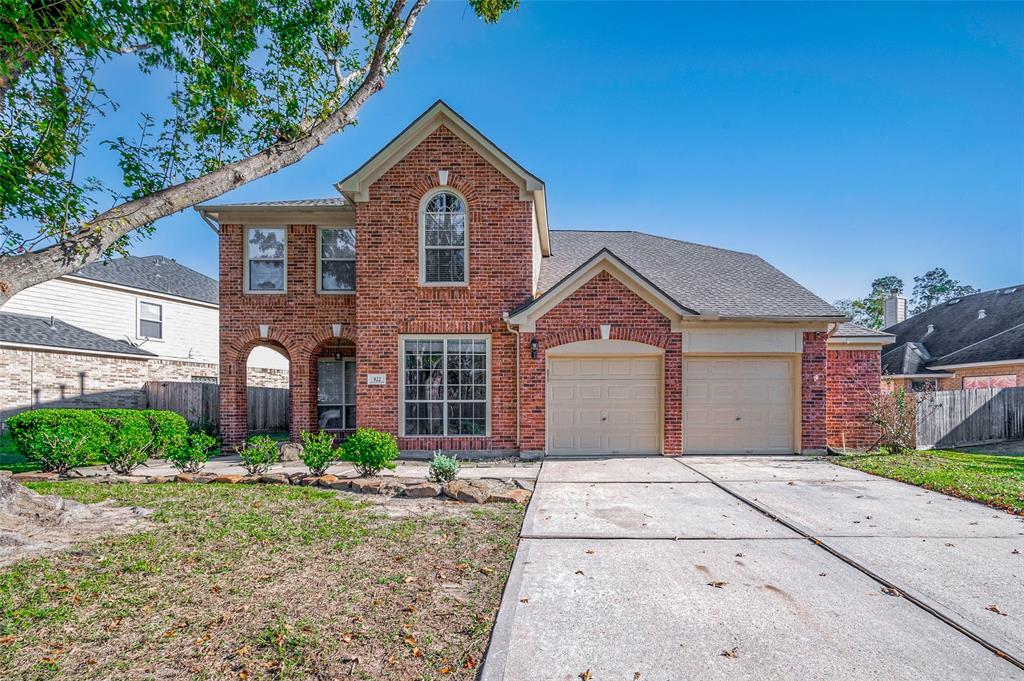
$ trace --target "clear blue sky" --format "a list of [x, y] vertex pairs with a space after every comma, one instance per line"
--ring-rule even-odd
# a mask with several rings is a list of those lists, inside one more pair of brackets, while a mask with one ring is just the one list
[[[424, 14], [403, 56], [401, 72], [363, 110], [360, 122], [293, 167], [220, 198], [221, 202], [334, 196], [331, 184], [351, 172], [431, 103], [441, 97], [547, 184], [553, 228], [634, 229], [758, 254], [828, 300], [865, 294], [872, 278], [895, 273], [911, 285], [912, 276], [942, 265], [956, 278], [985, 289], [1024, 282], [1024, 4], [719, 4], [527, 2], [495, 26], [483, 25], [462, 2], [434, 2]], [[216, 238], [192, 210], [160, 221], [156, 236], [133, 249], [138, 254], [161, 253], [214, 277], [217, 272]], [[127, 64], [107, 72], [111, 93], [126, 96], [125, 107], [101, 125], [100, 135], [130, 124], [133, 111], [152, 109], [166, 96], [166, 81], [139, 75]]]

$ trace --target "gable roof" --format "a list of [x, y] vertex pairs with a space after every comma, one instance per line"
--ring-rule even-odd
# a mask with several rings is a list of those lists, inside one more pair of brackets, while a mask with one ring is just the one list
[[217, 281], [163, 256], [132, 256], [113, 259], [105, 262], [93, 262], [68, 276], [113, 284], [200, 301], [217, 305], [219, 301], [219, 289]]
[[[887, 364], [887, 356], [909, 344], [928, 354], [921, 368], [971, 363], [1024, 360], [1024, 332], [1018, 328], [1024, 321], [1024, 284], [969, 295], [937, 305], [885, 330], [896, 335], [896, 346], [883, 356], [883, 369]], [[984, 317], [979, 317], [980, 310], [984, 310]]]
[[0, 344], [7, 343], [62, 349], [80, 350], [97, 353], [137, 356], [143, 358], [157, 356], [123, 341], [114, 340], [69, 324], [58, 319], [5, 312], [0, 311]]
[[519, 186], [522, 199], [534, 202], [541, 239], [542, 251], [544, 255], [550, 254], [545, 186], [541, 180], [527, 170], [485, 136], [442, 100], [438, 100], [426, 110], [387, 144], [351, 174], [334, 185], [350, 201], [359, 202], [368, 200], [368, 187], [409, 152], [439, 127], [443, 126], [458, 136], [511, 180]]
[[845, 315], [757, 256], [633, 231], [573, 231], [551, 230], [552, 254], [542, 260], [537, 292], [543, 295], [601, 251], [608, 250], [680, 307], [695, 311], [698, 315], [732, 318], [781, 319], [823, 319], [842, 321]]

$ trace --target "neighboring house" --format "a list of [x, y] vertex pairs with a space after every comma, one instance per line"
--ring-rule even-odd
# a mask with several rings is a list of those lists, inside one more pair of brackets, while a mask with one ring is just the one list
[[917, 391], [929, 389], [950, 390], [1024, 386], [1024, 284], [979, 293], [947, 301], [906, 319], [901, 319], [899, 313], [906, 305], [899, 305], [900, 298], [889, 299], [895, 302], [885, 308], [890, 312], [885, 331], [895, 335], [895, 344], [883, 354], [883, 378], [888, 388], [901, 386]]
[[[146, 381], [218, 381], [218, 282], [167, 258], [151, 256], [120, 258], [88, 265], [79, 271], [21, 291], [0, 309], [0, 419], [31, 406], [94, 406], [145, 407], [143, 388]], [[269, 350], [255, 357], [249, 373], [250, 385], [287, 387], [287, 360]]]
[[328, 199], [196, 206], [205, 218], [220, 224], [221, 338], [221, 430], [229, 444], [246, 436], [246, 393], [241, 379], [248, 352], [265, 344], [281, 348], [291, 358], [293, 439], [303, 430], [347, 430], [363, 425], [396, 434], [403, 450], [480, 450], [561, 454], [766, 452], [783, 453], [821, 451], [829, 444], [867, 447], [877, 439], [877, 430], [867, 423], [867, 397], [880, 390], [880, 349], [891, 337], [844, 323], [844, 315], [757, 256], [636, 232], [549, 230], [545, 185], [440, 101], [336, 187], [343, 196]]

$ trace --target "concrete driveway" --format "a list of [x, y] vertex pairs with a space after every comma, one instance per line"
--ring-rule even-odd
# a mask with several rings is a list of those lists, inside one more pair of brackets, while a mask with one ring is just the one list
[[482, 672], [482, 681], [677, 681], [685, 679], [1023, 679], [1024, 671], [991, 649], [1024, 659], [1024, 518], [805, 457], [688, 457], [545, 461], [542, 468]]

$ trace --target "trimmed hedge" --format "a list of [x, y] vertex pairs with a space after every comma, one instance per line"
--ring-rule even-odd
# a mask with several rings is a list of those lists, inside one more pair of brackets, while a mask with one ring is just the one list
[[184, 418], [174, 412], [159, 410], [99, 409], [38, 409], [22, 412], [10, 418], [6, 421], [18, 451], [29, 460], [38, 463], [43, 470], [63, 473], [71, 469], [97, 459], [105, 461], [118, 473], [128, 473], [151, 456], [167, 456], [187, 446], [188, 427]]

